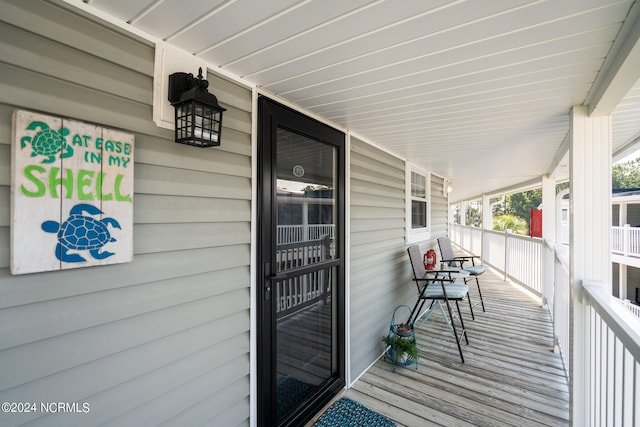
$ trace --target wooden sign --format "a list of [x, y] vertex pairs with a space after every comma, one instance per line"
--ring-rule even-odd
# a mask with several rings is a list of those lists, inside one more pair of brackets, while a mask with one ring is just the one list
[[128, 262], [133, 259], [133, 197], [134, 135], [77, 121], [17, 109], [13, 115], [11, 210], [11, 274], [20, 274]]

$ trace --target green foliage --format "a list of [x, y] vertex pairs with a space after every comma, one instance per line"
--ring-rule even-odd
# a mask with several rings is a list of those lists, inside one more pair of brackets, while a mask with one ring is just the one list
[[482, 227], [482, 211], [481, 207], [482, 207], [481, 203], [475, 202], [471, 202], [467, 207], [465, 223], [467, 225], [477, 227], [479, 228]]
[[416, 340], [414, 336], [408, 337], [403, 337], [395, 334], [391, 334], [383, 337], [382, 341], [393, 350], [394, 356], [396, 360], [400, 360], [403, 354], [407, 354], [408, 357], [414, 360], [418, 360], [419, 352], [416, 344]]
[[508, 214], [504, 214], [506, 215], [493, 216], [493, 230], [500, 231], [512, 230], [513, 233], [525, 235], [529, 234], [529, 226], [525, 220], [514, 215]]
[[565, 182], [563, 182], [556, 185], [556, 195], [560, 193], [562, 191], [566, 189], [569, 189], [570, 185], [571, 184], [567, 181]]
[[612, 189], [636, 188], [640, 188], [640, 158], [638, 158], [628, 162], [615, 165], [612, 168]]
[[530, 210], [533, 208], [538, 208], [542, 201], [542, 191], [541, 188], [513, 194], [507, 196], [507, 208], [505, 213], [515, 216], [525, 221], [526, 227], [526, 231], [518, 234], [527, 234], [530, 227]]

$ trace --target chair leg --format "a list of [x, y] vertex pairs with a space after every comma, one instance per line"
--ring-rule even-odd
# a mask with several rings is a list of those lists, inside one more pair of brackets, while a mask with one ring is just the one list
[[475, 279], [479, 295], [480, 298], [483, 311], [484, 312], [486, 312], [484, 303], [480, 287], [478, 278], [479, 277], [475, 276]]
[[[417, 319], [417, 318], [423, 307], [427, 299], [419, 298], [416, 302], [411, 312], [407, 321], [408, 324], [414, 323]], [[423, 302], [420, 304], [421, 300]], [[420, 305], [418, 309], [418, 307], [419, 303]]]
[[467, 346], [469, 344], [468, 337], [465, 326], [464, 327], [463, 319], [459, 305], [458, 300], [456, 300], [456, 305], [462, 328], [464, 337], [465, 337], [466, 342]]
[[475, 318], [473, 310], [473, 305], [471, 301], [469, 293], [467, 291], [467, 296], [470, 308], [472, 319], [473, 320], [475, 320]]
[[[458, 337], [453, 316], [453, 313], [450, 306], [449, 302], [446, 298], [445, 301], [449, 314], [451, 322], [451, 325], [453, 329], [454, 335], [459, 352], [461, 358], [461, 362], [464, 363], [464, 359], [461, 346]], [[465, 331], [463, 326], [463, 332], [461, 333], [465, 334]], [[462, 324], [462, 320], [461, 318], [461, 322]], [[457, 300], [456, 303], [457, 305]]]

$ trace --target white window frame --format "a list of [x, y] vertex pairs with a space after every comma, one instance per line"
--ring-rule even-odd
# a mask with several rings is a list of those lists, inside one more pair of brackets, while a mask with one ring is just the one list
[[[406, 204], [405, 208], [406, 216], [406, 240], [408, 244], [424, 241], [430, 239], [431, 235], [431, 173], [407, 162], [405, 168], [405, 198]], [[412, 228], [412, 202], [413, 200], [426, 201], [426, 227]], [[425, 199], [412, 196], [412, 173], [420, 175], [425, 178]]]

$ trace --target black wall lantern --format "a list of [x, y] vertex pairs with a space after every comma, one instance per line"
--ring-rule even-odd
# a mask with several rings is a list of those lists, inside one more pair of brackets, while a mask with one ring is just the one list
[[202, 68], [199, 68], [199, 76], [195, 79], [193, 75], [181, 72], [170, 74], [169, 79], [168, 99], [175, 108], [175, 142], [204, 148], [220, 145], [222, 117], [223, 112], [227, 110], [219, 105], [216, 97], [207, 90], [209, 82], [203, 79]]

